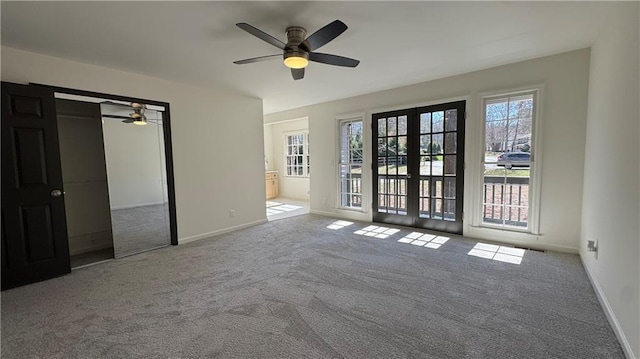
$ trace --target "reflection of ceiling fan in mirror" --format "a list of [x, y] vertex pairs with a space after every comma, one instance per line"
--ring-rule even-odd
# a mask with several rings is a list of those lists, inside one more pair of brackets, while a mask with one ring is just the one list
[[[102, 114], [102, 117], [108, 118], [123, 119], [122, 123], [132, 123], [136, 125], [145, 125], [149, 123], [161, 124], [161, 120], [158, 118], [149, 118], [145, 115], [145, 111], [147, 111], [147, 107], [145, 104], [137, 103], [133, 102], [128, 105], [117, 103], [110, 101], [106, 101], [101, 104], [116, 106], [133, 111], [127, 116], [112, 114]], [[156, 113], [158, 111], [152, 111]]]

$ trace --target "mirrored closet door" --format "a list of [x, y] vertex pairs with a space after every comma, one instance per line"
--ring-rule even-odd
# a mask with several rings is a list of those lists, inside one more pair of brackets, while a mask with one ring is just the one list
[[166, 246], [171, 244], [170, 215], [163, 123], [166, 109], [162, 106], [56, 93], [56, 101], [62, 168], [65, 194], [69, 249], [72, 269], [109, 259], [122, 257]]

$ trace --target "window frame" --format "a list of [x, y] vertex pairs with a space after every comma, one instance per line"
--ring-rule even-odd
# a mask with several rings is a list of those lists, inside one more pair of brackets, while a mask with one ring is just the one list
[[[283, 134], [283, 165], [284, 169], [283, 173], [284, 177], [295, 178], [310, 178], [310, 166], [309, 143], [309, 130], [299, 130], [295, 131], [287, 132]], [[293, 137], [298, 136], [302, 134], [302, 165], [303, 173], [302, 175], [294, 174], [289, 174], [289, 169], [295, 166], [299, 166], [299, 164], [291, 165], [288, 164], [287, 159], [290, 157], [296, 157], [301, 155], [299, 154], [294, 154], [290, 155], [288, 152], [290, 146], [297, 146], [295, 145], [289, 145], [288, 137]]]
[[[365, 201], [367, 188], [364, 181], [366, 180], [367, 157], [366, 152], [366, 124], [363, 116], [362, 115], [337, 118], [337, 158], [336, 162], [337, 190], [337, 208], [343, 210], [365, 212]], [[342, 143], [342, 129], [344, 124], [355, 122], [360, 122], [362, 127], [361, 133], [362, 139], [362, 160], [359, 164], [352, 162], [344, 163], [342, 160]], [[360, 195], [360, 206], [347, 206], [343, 205], [342, 200], [344, 193], [341, 186], [342, 174], [341, 172], [342, 166], [352, 166], [354, 165], [359, 165], [361, 169], [360, 186], [361, 190]]]
[[[476, 201], [474, 206], [473, 227], [483, 229], [494, 230], [535, 235], [540, 235], [539, 226], [540, 210], [542, 152], [542, 138], [541, 134], [542, 122], [540, 111], [542, 100], [542, 86], [531, 86], [523, 89], [484, 94], [479, 96], [479, 117], [481, 121], [481, 135], [477, 148], [479, 155], [477, 159], [478, 169], [475, 183]], [[488, 101], [499, 99], [506, 99], [526, 95], [533, 95], [533, 106], [531, 118], [531, 144], [532, 148], [530, 162], [529, 191], [527, 228], [496, 224], [483, 222], [484, 204], [483, 198], [484, 188], [485, 148], [486, 144], [486, 106]]]

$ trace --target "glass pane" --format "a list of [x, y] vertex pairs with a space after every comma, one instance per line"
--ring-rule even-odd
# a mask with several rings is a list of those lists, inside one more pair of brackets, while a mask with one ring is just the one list
[[399, 156], [398, 159], [399, 163], [397, 167], [398, 169], [398, 174], [401, 175], [406, 175], [407, 173], [407, 156]]
[[379, 138], [378, 141], [378, 157], [385, 157], [387, 152], [387, 145], [386, 147], [387, 141], [383, 138]]
[[441, 219], [442, 217], [443, 204], [443, 200], [441, 199], [432, 199], [432, 202], [434, 206], [432, 214], [432, 218]]
[[442, 192], [443, 183], [443, 179], [441, 178], [432, 178], [433, 183], [432, 190], [432, 197], [442, 198], [443, 190]]
[[399, 194], [406, 195], [407, 193], [407, 180], [405, 179], [399, 179]]
[[387, 174], [392, 175], [396, 175], [397, 173], [397, 169], [396, 165], [397, 159], [396, 157], [388, 157], [389, 163], [387, 167]]
[[391, 194], [397, 194], [397, 182], [395, 178], [390, 178], [388, 182], [388, 186], [387, 191], [386, 193]]
[[400, 136], [397, 138], [398, 144], [398, 154], [401, 155], [406, 155], [407, 153], [407, 137], [405, 136]]
[[533, 95], [524, 95], [526, 96], [510, 97], [509, 100], [509, 119], [520, 118], [531, 118], [533, 113]]
[[396, 137], [390, 137], [388, 138], [387, 139], [387, 156], [393, 156], [397, 155], [398, 151], [397, 153], [398, 142]]
[[428, 145], [428, 151], [433, 155], [438, 155], [443, 153], [443, 144], [444, 136], [441, 132], [440, 134], [436, 134], [432, 135], [432, 142], [430, 148]]
[[444, 128], [444, 111], [439, 111], [437, 112], [433, 112], [432, 115], [432, 132], [443, 132]]
[[398, 135], [406, 135], [407, 133], [407, 117], [406, 115], [404, 116], [399, 116], [398, 119]]
[[507, 115], [508, 102], [507, 99], [501, 99], [499, 100], [489, 100], [485, 105], [485, 162], [495, 162], [500, 153], [506, 150], [506, 142], [505, 144], [506, 132], [508, 123], [506, 119]]
[[379, 195], [378, 198], [378, 212], [382, 212], [385, 213], [386, 211], [386, 199], [385, 195]]
[[429, 197], [429, 180], [427, 179], [420, 179], [420, 183], [419, 194], [420, 197]]
[[431, 113], [424, 113], [420, 114], [420, 133], [430, 133], [431, 131]]
[[420, 176], [427, 176], [431, 174], [431, 156], [420, 156]]
[[382, 119], [378, 119], [378, 137], [385, 137], [387, 132], [386, 131], [386, 118], [380, 118]]
[[452, 177], [445, 177], [444, 180], [444, 198], [455, 199], [456, 197], [456, 178]]
[[422, 218], [429, 218], [430, 216], [430, 208], [429, 203], [430, 205], [430, 199], [428, 198], [420, 198], [420, 202], [419, 215]]
[[452, 175], [456, 174], [456, 156], [454, 155], [446, 155], [448, 156], [444, 156], [444, 161], [443, 159], [444, 165], [444, 174], [448, 175]]
[[451, 133], [445, 133], [445, 139], [444, 144], [445, 148], [443, 150], [445, 154], [453, 154], [457, 153], [457, 134], [458, 133], [455, 132]]
[[395, 117], [390, 117], [389, 119], [388, 117], [387, 128], [387, 136], [395, 136], [397, 133], [397, 128], [396, 124], [397, 122]]
[[483, 202], [484, 209], [483, 216], [483, 223], [493, 224], [526, 228], [528, 224], [529, 194], [529, 190], [530, 172], [528, 168], [524, 169], [519, 167], [510, 169], [493, 165], [485, 165], [484, 175]]
[[429, 135], [421, 135], [420, 138], [420, 154], [423, 155], [430, 154], [429, 147], [431, 140], [431, 136]]
[[448, 110], [446, 111], [445, 120], [445, 130], [448, 131], [456, 131], [457, 129], [457, 110]]
[[444, 200], [444, 209], [443, 207], [444, 213], [444, 220], [455, 221], [455, 218], [456, 204], [455, 200]]

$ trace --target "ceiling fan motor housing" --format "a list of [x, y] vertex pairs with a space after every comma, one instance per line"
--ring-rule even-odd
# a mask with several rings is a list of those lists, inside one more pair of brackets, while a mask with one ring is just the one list
[[305, 28], [297, 26], [291, 26], [286, 29], [286, 34], [288, 41], [285, 48], [284, 55], [284, 59], [291, 57], [300, 57], [304, 58], [308, 60], [308, 52], [309, 54], [308, 46], [304, 42], [307, 32]]

